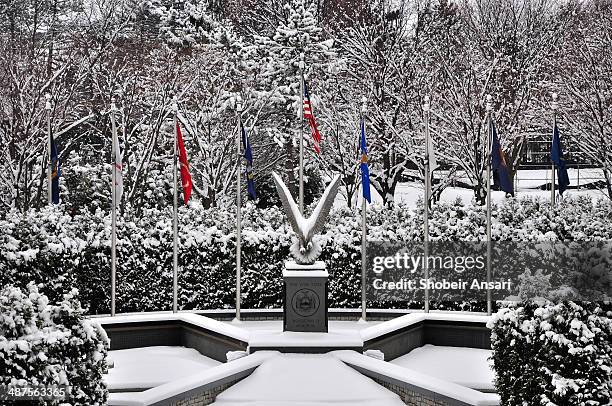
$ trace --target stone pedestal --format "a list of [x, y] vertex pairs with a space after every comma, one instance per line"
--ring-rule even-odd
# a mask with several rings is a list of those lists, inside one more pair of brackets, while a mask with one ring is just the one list
[[288, 261], [283, 272], [284, 283], [283, 324], [283, 331], [306, 332], [328, 332], [328, 305], [327, 301], [328, 291], [328, 273], [323, 262], [318, 261], [311, 265], [300, 265], [292, 261]]

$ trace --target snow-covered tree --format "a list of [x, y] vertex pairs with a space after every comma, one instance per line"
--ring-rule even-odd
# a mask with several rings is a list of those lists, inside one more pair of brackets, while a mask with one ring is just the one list
[[[255, 35], [254, 56], [250, 59], [256, 62], [256, 79], [258, 84], [255, 90], [261, 99], [265, 100], [264, 115], [267, 119], [258, 121], [259, 131], [265, 131], [272, 140], [281, 148], [284, 161], [283, 171], [288, 177], [291, 188], [295, 190], [299, 141], [297, 136], [299, 125], [306, 127], [306, 122], [299, 122], [298, 114], [300, 99], [300, 61], [303, 54], [305, 65], [304, 76], [309, 85], [315, 113], [317, 108], [317, 95], [316, 79], [326, 71], [325, 66], [333, 54], [333, 39], [324, 39], [323, 31], [315, 19], [316, 4], [303, 0], [292, 0], [283, 6], [283, 17], [271, 35]], [[305, 129], [303, 134], [308, 134], [309, 130]], [[305, 147], [307, 152], [312, 147]]]
[[493, 113], [512, 176], [520, 164], [528, 137], [534, 126], [542, 126], [546, 121], [544, 117], [538, 118], [535, 109], [534, 97], [542, 97], [545, 79], [551, 75], [552, 64], [548, 56], [555, 47], [562, 24], [552, 3], [548, 0], [537, 0], [517, 3], [493, 0], [485, 2], [462, 2], [458, 7], [450, 3], [442, 2], [434, 11], [434, 23], [438, 28], [429, 51], [429, 66], [438, 72], [433, 90], [433, 103], [436, 119], [434, 131], [442, 146], [446, 160], [460, 168], [474, 190], [476, 200], [483, 203], [486, 196], [486, 147], [488, 130], [486, 116], [486, 96], [493, 96]]
[[359, 86], [355, 86], [355, 81], [347, 71], [344, 60], [340, 59], [331, 65], [326, 80], [320, 88], [321, 103], [318, 110], [318, 116], [319, 124], [325, 133], [323, 153], [316, 158], [322, 171], [329, 177], [335, 174], [340, 174], [343, 187], [340, 191], [344, 196], [349, 207], [352, 207], [354, 196], [359, 187], [360, 181], [360, 172], [359, 168], [360, 158], [359, 148], [361, 104], [362, 95]]
[[560, 121], [567, 122], [573, 136], [572, 141], [591, 161], [600, 166], [604, 176], [608, 197], [612, 200], [612, 117], [612, 37], [611, 28], [612, 24], [612, 7], [609, 2], [600, 2], [585, 3], [583, 10], [577, 10], [572, 18], [575, 23], [563, 44], [558, 60], [564, 69], [560, 70], [559, 84], [561, 107]]
[[[208, 206], [233, 204], [234, 198], [233, 176], [238, 168], [235, 150], [236, 129], [235, 102], [239, 94], [244, 101], [243, 121], [248, 128], [255, 157], [255, 176], [267, 205], [276, 197], [268, 176], [271, 169], [282, 171], [295, 193], [297, 172], [297, 130], [304, 126], [308, 198], [317, 193], [319, 180], [340, 172], [348, 195], [353, 195], [360, 181], [356, 155], [361, 97], [368, 97], [368, 135], [372, 183], [388, 205], [392, 203], [398, 182], [423, 178], [423, 96], [431, 95], [431, 134], [444, 172], [436, 176], [435, 197], [457, 176], [473, 189], [478, 202], [485, 202], [485, 96], [492, 93], [498, 131], [513, 173], [520, 165], [527, 139], [551, 132], [550, 93], [560, 93], [558, 117], [564, 143], [579, 146], [583, 155], [603, 169], [608, 195], [612, 196], [610, 133], [610, 9], [605, 1], [557, 3], [551, 0], [530, 0], [519, 3], [490, 0], [450, 2], [446, 0], [418, 1], [274, 0], [216, 1], [57, 0], [6, 1], [0, 4], [0, 145], [0, 216], [15, 206], [23, 211], [46, 204], [47, 147], [45, 93], [52, 94], [52, 127], [63, 165], [62, 199], [73, 210], [106, 208], [109, 204], [110, 122], [108, 113], [112, 96], [118, 101], [117, 123], [124, 156], [124, 187], [122, 208], [166, 207], [171, 201], [172, 96], [178, 96], [194, 180], [194, 200]], [[321, 156], [313, 154], [307, 123], [298, 121], [299, 59], [303, 52], [314, 112], [323, 136]]]
[[368, 98], [368, 117], [371, 125], [369, 135], [369, 154], [372, 184], [381, 195], [386, 205], [392, 205], [396, 187], [414, 154], [412, 139], [417, 126], [414, 120], [420, 115], [418, 105], [418, 80], [413, 81], [417, 74], [413, 63], [414, 49], [411, 39], [413, 31], [410, 23], [411, 9], [408, 1], [393, 2], [389, 1], [372, 2], [364, 18], [360, 19], [353, 27], [349, 28], [341, 39], [342, 54], [346, 56], [348, 68], [357, 89]]
[[94, 90], [91, 82], [99, 62], [108, 57], [110, 49], [117, 36], [124, 28], [127, 17], [121, 10], [121, 3], [110, 3], [102, 7], [95, 3], [91, 3], [91, 9], [81, 9], [70, 2], [52, 2], [30, 1], [17, 6], [11, 3], [2, 5], [10, 17], [7, 31], [0, 32], [0, 63], [3, 67], [0, 71], [0, 138], [5, 146], [4, 159], [0, 160], [0, 203], [4, 209], [11, 207], [19, 207], [23, 210], [46, 203], [47, 137], [45, 102], [45, 94], [51, 94], [51, 112], [52, 130], [59, 148], [60, 159], [65, 159], [71, 150], [76, 149], [91, 134], [87, 124], [99, 111], [96, 101], [91, 99]]

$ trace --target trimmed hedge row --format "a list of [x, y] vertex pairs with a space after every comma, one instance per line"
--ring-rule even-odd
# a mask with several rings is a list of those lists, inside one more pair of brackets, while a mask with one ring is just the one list
[[500, 309], [493, 317], [488, 326], [492, 331], [493, 362], [496, 375], [496, 388], [503, 405], [608, 405], [612, 396], [612, 318], [594, 303], [577, 304], [572, 301], [560, 304], [540, 307], [533, 303], [522, 303], [513, 307]]
[[[9, 212], [0, 222], [0, 283], [24, 287], [31, 281], [45, 285], [41, 288], [54, 301], [74, 287], [79, 289], [83, 305], [93, 314], [108, 313], [110, 304], [110, 215], [105, 212], [67, 214], [60, 206], [25, 213]], [[179, 210], [179, 306], [184, 309], [212, 309], [233, 307], [235, 294], [235, 209], [188, 207]], [[170, 310], [172, 299], [172, 228], [170, 211], [145, 210], [137, 215], [129, 210], [118, 219], [117, 312]], [[612, 240], [612, 205], [608, 202], [581, 198], [565, 201], [554, 208], [544, 201], [510, 199], [494, 208], [493, 239], [511, 241], [562, 241]], [[250, 204], [243, 210], [242, 305], [246, 308], [280, 307], [283, 263], [288, 258], [292, 235], [280, 208], [258, 209]], [[358, 307], [360, 302], [361, 234], [360, 214], [345, 208], [332, 210], [326, 231], [319, 239], [323, 248], [322, 260], [327, 263], [330, 274], [330, 307]], [[431, 239], [450, 241], [481, 241], [485, 239], [485, 208], [457, 203], [440, 203], [433, 208], [430, 229]], [[372, 240], [398, 242], [422, 240], [422, 206], [414, 210], [400, 206], [389, 209], [373, 206], [368, 211], [368, 238]], [[441, 303], [438, 308], [482, 309], [482, 304]], [[420, 307], [420, 303], [385, 303], [370, 304], [385, 307]]]

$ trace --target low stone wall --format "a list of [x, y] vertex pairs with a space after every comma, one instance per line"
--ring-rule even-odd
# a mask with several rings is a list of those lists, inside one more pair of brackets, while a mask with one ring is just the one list
[[399, 395], [400, 399], [407, 405], [412, 406], [447, 406], [450, 404], [436, 399], [434, 397], [408, 388], [404, 386], [391, 383], [378, 379], [372, 379], [382, 386]]
[[439, 346], [465, 347], [491, 350], [491, 330], [484, 324], [479, 323], [433, 320], [428, 320], [424, 322], [426, 326], [425, 331], [424, 343]]
[[381, 373], [364, 368], [359, 366], [348, 363], [347, 364], [364, 375], [369, 377], [382, 386], [397, 394], [406, 405], [415, 406], [472, 406], [473, 404], [463, 402], [403, 381], [387, 376]]
[[[133, 323], [105, 323], [103, 327], [111, 339], [111, 350], [165, 345], [170, 346], [182, 346], [197, 349], [201, 354], [225, 363], [227, 351], [245, 351], [249, 345], [246, 341], [242, 341], [181, 320], [161, 320]], [[359, 352], [371, 349], [381, 350], [385, 355], [385, 360], [390, 361], [426, 344], [441, 346], [448, 346], [490, 349], [490, 331], [483, 322], [448, 320], [431, 320], [425, 319], [364, 341], [359, 347], [349, 348]], [[341, 349], [347, 349], [347, 347], [312, 346], [306, 347], [288, 347], [284, 348], [272, 347], [260, 348], [253, 344], [250, 349], [251, 353], [261, 350], [277, 350], [283, 352], [321, 353]], [[243, 312], [243, 320], [269, 320], [282, 319], [282, 313], [263, 312]], [[351, 320], [357, 315], [352, 312], [330, 311], [330, 320]], [[198, 313], [209, 317], [228, 316], [223, 312]], [[372, 315], [369, 320], [385, 316], [381, 311]], [[391, 319], [400, 315], [387, 312], [386, 317]]]
[[382, 351], [385, 355], [385, 360], [390, 361], [426, 344], [442, 346], [467, 347], [471, 348], [490, 349], [490, 330], [482, 323], [453, 321], [424, 320], [364, 342], [364, 350], [376, 349]]
[[189, 397], [186, 397], [180, 400], [169, 400], [169, 405], [174, 406], [202, 406], [212, 404], [215, 400], [218, 395], [225, 390], [230, 387], [244, 378], [244, 377], [237, 379], [230, 382], [224, 383], [202, 390], [198, 393], [194, 394]]
[[110, 339], [111, 345], [111, 350], [146, 347], [151, 346], [183, 346], [196, 349], [203, 355], [221, 362], [225, 362], [227, 351], [243, 351], [247, 349], [248, 343], [224, 335], [201, 327], [178, 320], [160, 322], [154, 321], [150, 322], [132, 323], [104, 324], [103, 327]]

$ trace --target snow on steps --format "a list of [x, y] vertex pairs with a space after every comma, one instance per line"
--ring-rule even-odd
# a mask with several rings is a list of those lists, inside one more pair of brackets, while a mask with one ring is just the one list
[[307, 332], [273, 331], [252, 331], [249, 342], [249, 348], [263, 348], [267, 349], [297, 347], [349, 348], [359, 348], [363, 347], [363, 341], [358, 331], [330, 329], [328, 333]]
[[221, 393], [216, 399], [215, 406], [263, 405], [276, 406], [286, 406], [290, 405], [311, 406], [319, 405], [356, 406], [364, 405], [373, 406], [404, 406], [398, 395], [379, 385], [348, 366], [330, 354], [280, 354], [265, 361], [248, 377]]

